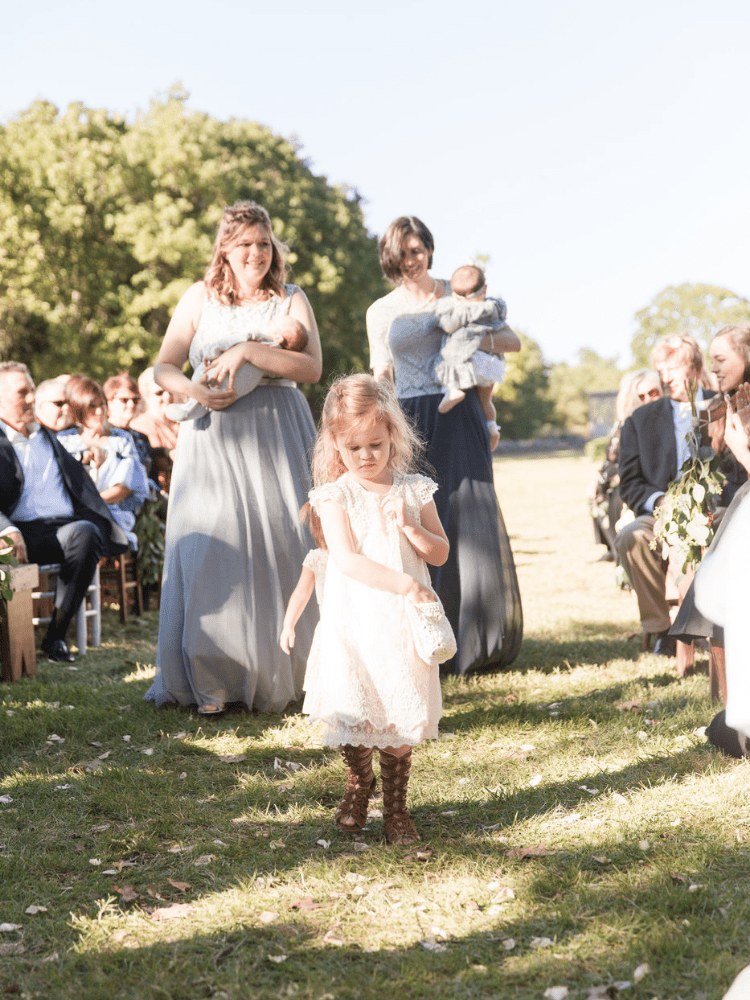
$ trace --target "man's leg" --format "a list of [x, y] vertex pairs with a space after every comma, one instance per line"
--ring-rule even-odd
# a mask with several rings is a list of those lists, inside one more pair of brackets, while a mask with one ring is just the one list
[[653, 537], [654, 516], [642, 515], [623, 528], [615, 538], [615, 547], [621, 564], [625, 569], [637, 597], [642, 628], [644, 632], [654, 634], [667, 631], [671, 625], [668, 605], [665, 596], [667, 565], [661, 554], [661, 544], [655, 552], [648, 546]]
[[58, 589], [54, 613], [42, 645], [47, 650], [56, 641], [65, 639], [70, 622], [76, 613], [85, 595], [102, 552], [102, 538], [96, 526], [89, 521], [81, 520], [65, 522], [60, 520], [48, 522], [27, 522], [19, 526], [26, 542], [29, 560], [41, 564], [58, 562], [61, 566], [60, 579], [64, 586]]

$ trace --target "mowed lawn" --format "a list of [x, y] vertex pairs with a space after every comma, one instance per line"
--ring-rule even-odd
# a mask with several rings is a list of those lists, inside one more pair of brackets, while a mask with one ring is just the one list
[[415, 751], [410, 802], [424, 842], [406, 849], [384, 846], [380, 800], [374, 800], [370, 825], [356, 839], [337, 831], [331, 819], [343, 785], [343, 765], [335, 753], [321, 749], [301, 713], [267, 716], [237, 710], [210, 720], [141, 701], [153, 674], [156, 614], [122, 628], [113, 610], [105, 614], [105, 646], [80, 659], [73, 670], [40, 662], [37, 678], [0, 687], [0, 996], [87, 1000], [107, 998], [377, 1000], [461, 998], [624, 997], [636, 1000], [718, 1000], [750, 957], [749, 765], [721, 757], [707, 746], [702, 730], [713, 715], [702, 653], [694, 676], [678, 682], [671, 662], [640, 651], [635, 599], [614, 587], [612, 565], [599, 562], [583, 493], [594, 466], [578, 455], [496, 461], [497, 488], [516, 555], [525, 611], [525, 638], [520, 657], [506, 673], [445, 681], [442, 737]]

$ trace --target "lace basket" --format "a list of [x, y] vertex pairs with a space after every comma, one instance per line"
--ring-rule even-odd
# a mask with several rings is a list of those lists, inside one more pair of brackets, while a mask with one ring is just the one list
[[436, 666], [454, 656], [457, 648], [454, 634], [440, 601], [415, 604], [406, 598], [406, 613], [418, 657], [429, 666]]

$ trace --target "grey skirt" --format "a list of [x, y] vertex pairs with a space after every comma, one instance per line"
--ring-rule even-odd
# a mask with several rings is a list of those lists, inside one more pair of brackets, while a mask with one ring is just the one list
[[280, 711], [301, 696], [305, 666], [317, 620], [317, 609], [312, 601], [296, 627], [296, 643], [290, 656], [280, 650], [279, 639], [286, 605], [300, 575], [303, 558], [313, 544], [298, 515], [310, 489], [309, 466], [316, 431], [303, 393], [294, 388], [262, 385], [227, 409], [181, 425], [170, 492], [155, 681], [145, 697], [158, 703], [202, 704], [239, 702], [262, 711]]

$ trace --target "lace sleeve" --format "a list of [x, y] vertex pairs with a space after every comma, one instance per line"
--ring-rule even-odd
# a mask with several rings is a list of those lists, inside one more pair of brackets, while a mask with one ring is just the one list
[[340, 481], [335, 481], [315, 488], [308, 493], [308, 497], [312, 508], [319, 513], [320, 507], [325, 501], [336, 501], [346, 508], [347, 494], [346, 485]]
[[430, 502], [438, 488], [438, 484], [426, 476], [417, 474], [407, 477], [406, 485], [413, 499], [415, 504], [420, 510]]

